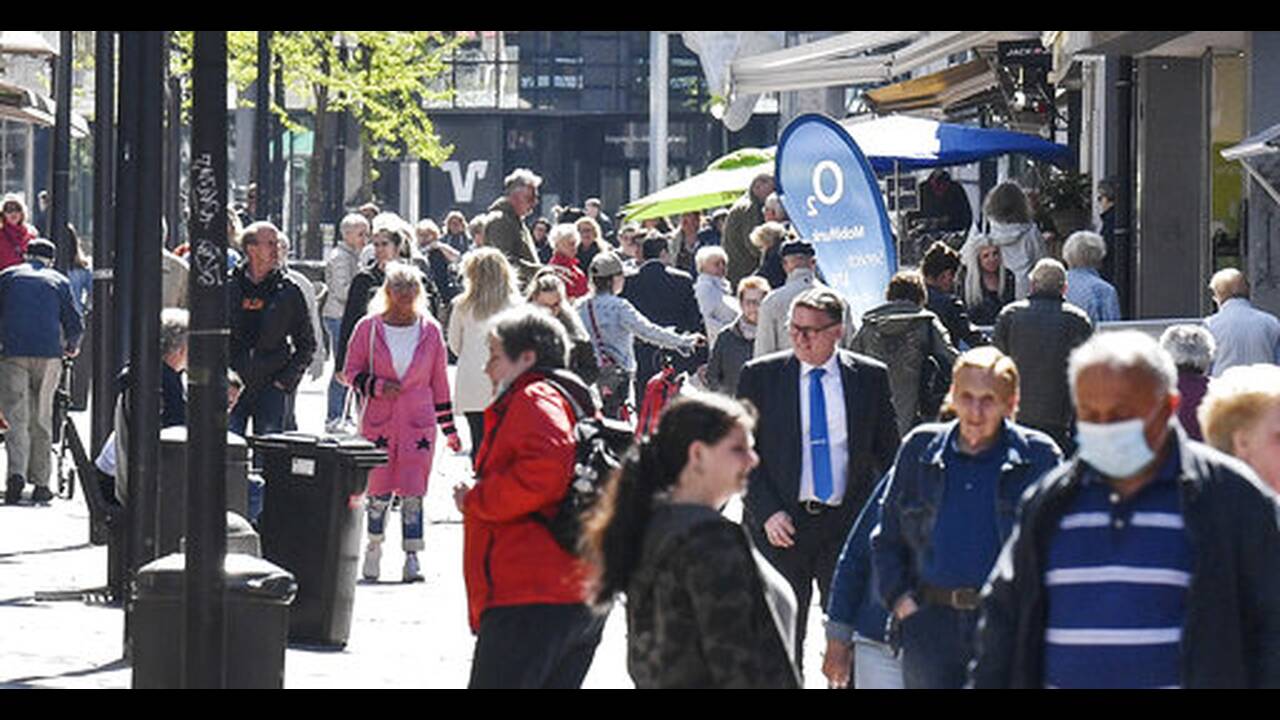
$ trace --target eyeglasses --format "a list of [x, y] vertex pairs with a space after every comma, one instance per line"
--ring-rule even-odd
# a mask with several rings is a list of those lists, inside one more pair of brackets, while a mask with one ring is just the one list
[[374, 240], [372, 243], [374, 247], [380, 247], [393, 245], [392, 241], [386, 240]]
[[14, 206], [7, 206], [3, 208], [3, 213], [7, 214], [12, 213], [20, 213], [22, 212], [21, 208]]
[[802, 337], [807, 340], [818, 334], [840, 325], [840, 322], [834, 322], [824, 326], [798, 326], [793, 323], [788, 326], [788, 330], [791, 335]]

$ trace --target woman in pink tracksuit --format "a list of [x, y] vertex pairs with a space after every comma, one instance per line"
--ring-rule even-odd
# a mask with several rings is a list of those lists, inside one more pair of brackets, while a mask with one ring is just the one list
[[370, 471], [368, 491], [368, 542], [362, 575], [369, 580], [378, 579], [386, 513], [394, 494], [401, 498], [402, 536], [406, 557], [403, 574], [405, 583], [422, 580], [417, 554], [424, 547], [422, 503], [434, 457], [437, 426], [444, 432], [449, 448], [456, 453], [462, 447], [454, 426], [446, 368], [447, 353], [439, 325], [426, 309], [426, 297], [419, 271], [405, 263], [388, 263], [385, 280], [371, 304], [368, 313], [356, 324], [348, 344], [344, 374], [364, 404], [360, 434], [388, 452], [388, 463]]

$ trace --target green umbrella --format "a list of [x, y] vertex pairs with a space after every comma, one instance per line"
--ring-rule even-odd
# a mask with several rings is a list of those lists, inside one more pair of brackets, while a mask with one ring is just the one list
[[757, 174], [772, 167], [774, 160], [774, 149], [744, 148], [722, 157], [711, 164], [703, 173], [686, 179], [627, 205], [621, 211], [627, 221], [640, 221], [653, 218], [679, 215], [683, 213], [731, 204], [746, 191]]

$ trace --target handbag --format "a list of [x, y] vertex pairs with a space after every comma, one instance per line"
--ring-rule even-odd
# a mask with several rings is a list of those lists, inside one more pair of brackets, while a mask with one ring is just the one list
[[[370, 398], [359, 392], [353, 387], [349, 387], [349, 391], [345, 397], [342, 417], [346, 418], [354, 414], [355, 430], [353, 434], [358, 436], [363, 422], [363, 418]], [[369, 361], [369, 375], [374, 376], [374, 347], [376, 335], [376, 326], [370, 328], [368, 357]]]
[[631, 373], [614, 360], [599, 342], [601, 335], [595, 316], [593, 302], [588, 300], [587, 305], [593, 332], [592, 340], [601, 359], [598, 376], [595, 383], [600, 392], [606, 416], [612, 416], [625, 410], [624, 405], [628, 395], [631, 382]]

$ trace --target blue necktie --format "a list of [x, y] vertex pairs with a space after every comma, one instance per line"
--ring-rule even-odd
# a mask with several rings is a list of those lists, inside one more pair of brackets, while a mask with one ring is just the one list
[[833, 487], [825, 401], [822, 380], [825, 370], [821, 368], [816, 368], [810, 374], [809, 437], [815, 497], [822, 502], [826, 502], [832, 495]]

